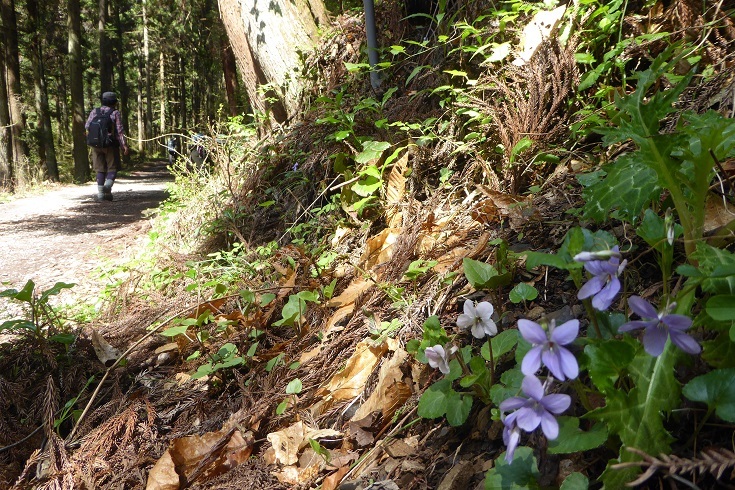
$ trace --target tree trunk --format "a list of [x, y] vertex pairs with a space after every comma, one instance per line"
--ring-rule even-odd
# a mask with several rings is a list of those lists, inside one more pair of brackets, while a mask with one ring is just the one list
[[[119, 103], [119, 108], [122, 118], [123, 126], [126, 133], [126, 137], [130, 138], [129, 127], [129, 88], [127, 83], [124, 50], [123, 35], [124, 31], [119, 11], [123, 8], [122, 1], [114, 2], [114, 10], [116, 33], [115, 45], [116, 49], [118, 64], [118, 81]], [[127, 165], [130, 160], [130, 154], [126, 155], [122, 154], [122, 161]]]
[[85, 127], [86, 117], [84, 103], [84, 92], [81, 41], [81, 23], [80, 0], [68, 0], [67, 6], [68, 10], [68, 53], [70, 80], [70, 90], [72, 105], [72, 128], [74, 171], [74, 180], [78, 183], [85, 183], [89, 178], [90, 168], [85, 135]]
[[236, 61], [234, 53], [227, 39], [223, 36], [221, 39], [221, 54], [225, 86], [230, 117], [238, 115], [237, 98], [236, 100], [237, 88], [237, 84]]
[[99, 0], [98, 6], [99, 6], [98, 32], [99, 38], [99, 59], [100, 81], [101, 92], [110, 91], [115, 91], [112, 82], [112, 76], [113, 66], [110, 45], [110, 41], [106, 30], [108, 15], [108, 0]]
[[149, 151], [151, 147], [152, 129], [153, 118], [152, 109], [152, 97], [151, 66], [149, 40], [149, 30], [148, 25], [149, 23], [147, 11], [147, 0], [142, 0], [143, 41], [143, 51], [145, 74], [145, 98], [144, 141], [144, 148]]
[[160, 127], [159, 134], [163, 135], [166, 131], [166, 100], [167, 102], [166, 91], [165, 67], [163, 50], [161, 48], [159, 55], [159, 79], [160, 87], [159, 102], [160, 110], [159, 125]]
[[[284, 122], [297, 114], [303, 82], [293, 75], [301, 71], [300, 53], [311, 49], [318, 39], [318, 28], [328, 23], [327, 13], [322, 0], [271, 0], [267, 2], [256, 0], [219, 0], [219, 9], [251, 104], [255, 110], [267, 113], [278, 122]], [[259, 85], [268, 85], [273, 88], [264, 94], [258, 92]], [[267, 98], [273, 98], [277, 101], [272, 104], [267, 103]]]
[[25, 120], [22, 107], [20, 63], [19, 58], [18, 33], [14, 0], [2, 0], [1, 8], [3, 27], [2, 37], [6, 52], [6, 80], [8, 96], [8, 101], [11, 123], [11, 130], [15, 167], [15, 176], [18, 184], [22, 184], [24, 179], [29, 176], [28, 171], [28, 150], [23, 138], [25, 130]]
[[0, 189], [11, 191], [14, 189], [13, 175], [13, 157], [12, 138], [10, 128], [10, 118], [8, 94], [7, 90], [5, 74], [6, 70], [5, 55], [5, 50], [0, 48]]
[[52, 130], [47, 88], [43, 58], [43, 42], [40, 35], [42, 31], [42, 19], [39, 13], [37, 0], [27, 0], [28, 26], [31, 34], [30, 57], [33, 68], [34, 90], [36, 110], [38, 115], [37, 131], [39, 148], [39, 156], [44, 163], [47, 177], [53, 182], [59, 182], [59, 174]]
[[142, 61], [138, 59], [137, 68], [137, 118], [138, 140], [138, 149], [139, 153], [145, 153], [145, 148], [144, 144], [145, 136], [145, 128], [143, 108], [143, 90], [142, 83], [143, 77], [141, 65]]

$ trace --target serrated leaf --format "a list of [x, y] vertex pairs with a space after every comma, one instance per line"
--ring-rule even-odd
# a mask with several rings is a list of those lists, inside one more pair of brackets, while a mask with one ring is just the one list
[[[606, 405], [589, 413], [590, 418], [601, 420], [607, 423], [610, 432], [619, 435], [622, 444], [619, 460], [625, 462], [634, 460], [638, 457], [625, 450], [624, 447], [635, 447], [649, 454], [667, 454], [670, 450], [670, 444], [672, 437], [666, 430], [663, 423], [665, 415], [679, 405], [680, 387], [674, 376], [674, 364], [679, 351], [668, 342], [661, 356], [655, 357], [650, 356], [640, 347], [629, 367], [629, 377], [634, 386], [628, 393], [622, 390], [611, 390], [606, 395]], [[603, 476], [606, 485], [616, 488], [633, 479], [640, 469], [634, 468], [613, 471], [608, 467]]]
[[735, 422], [735, 384], [733, 381], [735, 378], [735, 368], [718, 369], [693, 379], [685, 385], [682, 391], [685, 396], [690, 400], [705, 403], [710, 411], [714, 410], [718, 417], [727, 422]]
[[584, 352], [589, 360], [588, 370], [590, 378], [596, 387], [603, 393], [607, 393], [616, 389], [615, 384], [620, 377], [625, 373], [628, 365], [635, 356], [635, 349], [630, 342], [615, 340], [607, 340], [598, 344], [592, 344], [585, 347]]
[[535, 458], [531, 449], [527, 447], [521, 446], [516, 448], [512, 462], [508, 463], [505, 459], [505, 452], [499, 455], [495, 461], [495, 467], [490, 469], [486, 474], [485, 485], [485, 490], [495, 490], [536, 489], [540, 488], [538, 481], [540, 475]]
[[499, 276], [498, 271], [490, 264], [481, 262], [465, 257], [463, 260], [463, 265], [464, 273], [468, 281], [476, 289], [483, 289], [492, 287], [491, 285], [494, 279]]
[[557, 418], [560, 428], [558, 437], [554, 440], [548, 440], [548, 450], [550, 454], [567, 454], [586, 451], [596, 448], [604, 444], [608, 437], [608, 433], [605, 425], [600, 423], [593, 425], [589, 431], [584, 431], [579, 428], [579, 419], [575, 417], [561, 416]]
[[640, 163], [640, 157], [638, 153], [632, 153], [620, 157], [613, 163], [605, 167], [608, 175], [598, 183], [583, 189], [583, 196], [586, 202], [583, 208], [583, 214], [585, 218], [603, 222], [609, 218], [611, 210], [617, 210], [625, 217], [633, 221], [652, 200], [659, 195], [661, 189], [658, 183], [658, 178], [654, 170]]

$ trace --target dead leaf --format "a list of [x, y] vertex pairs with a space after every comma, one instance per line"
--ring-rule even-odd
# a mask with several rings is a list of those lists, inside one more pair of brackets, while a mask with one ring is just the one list
[[352, 281], [344, 291], [337, 296], [332, 298], [325, 303], [329, 307], [343, 307], [354, 303], [357, 297], [373, 285], [373, 281], [364, 279], [363, 277], [357, 277]]
[[370, 270], [375, 266], [389, 261], [392, 256], [392, 249], [395, 242], [401, 234], [401, 230], [397, 228], [386, 228], [376, 235], [368, 239], [365, 245], [365, 250], [360, 260], [360, 263], [363, 269]]
[[116, 361], [120, 357], [121, 353], [118, 349], [109, 344], [99, 333], [96, 329], [92, 329], [91, 338], [92, 343], [95, 353], [102, 364], [109, 366]]
[[398, 347], [389, 361], [382, 364], [380, 370], [376, 387], [370, 396], [357, 411], [351, 420], [359, 420], [364, 418], [371, 413], [377, 411], [382, 412], [383, 420], [390, 420], [396, 410], [405, 403], [412, 394], [411, 389], [403, 381], [403, 374], [401, 367], [406, 361], [408, 357], [408, 353], [402, 348]]
[[298, 452], [309, 444], [309, 439], [318, 440], [321, 438], [341, 436], [341, 433], [332, 429], [325, 429], [311, 428], [300, 421], [280, 431], [269, 433], [266, 438], [271, 444], [275, 452], [275, 461], [287, 466], [298, 463]]
[[416, 454], [416, 448], [411, 446], [402, 440], [400, 439], [393, 439], [384, 445], [386, 453], [392, 457], [397, 458], [402, 458]]
[[707, 233], [727, 225], [735, 218], [735, 209], [731, 206], [727, 206], [723, 203], [722, 199], [713, 195], [709, 195], [706, 201], [704, 228], [704, 232]]
[[326, 477], [323, 482], [321, 488], [323, 490], [335, 490], [340, 483], [342, 479], [349, 471], [349, 466], [341, 466], [336, 472]]
[[334, 402], [352, 399], [363, 391], [367, 380], [380, 359], [388, 350], [390, 342], [395, 343], [392, 338], [376, 346], [371, 339], [366, 339], [357, 344], [354, 354], [348, 360], [344, 369], [335, 374], [327, 385], [318, 390], [317, 395], [325, 398], [320, 408], [325, 409]]
[[169, 451], [166, 451], [149, 472], [146, 484], [146, 490], [178, 490], [180, 486], [180, 480]]
[[510, 219], [511, 228], [515, 229], [521, 226], [530, 220], [536, 220], [540, 218], [537, 211], [532, 204], [527, 198], [497, 191], [483, 185], [477, 185], [478, 189], [491, 200], [493, 205], [497, 208], [499, 215], [507, 217]]
[[369, 414], [363, 418], [356, 420], [350, 421], [348, 425], [349, 429], [350, 435], [354, 437], [359, 447], [362, 447], [372, 445], [375, 439], [374, 438], [373, 431], [377, 432], [378, 428], [373, 426], [379, 418], [379, 412]]
[[[243, 434], [237, 429], [231, 429], [226, 423], [224, 428], [219, 431], [175, 439], [169, 448], [154, 466], [149, 475], [146, 490], [174, 490], [179, 488], [178, 484], [180, 476], [184, 476], [187, 481], [192, 482], [202, 475], [206, 478], [211, 478], [226, 472], [250, 458], [255, 440], [251, 432]], [[176, 486], [172, 486], [174, 474], [176, 479]]]

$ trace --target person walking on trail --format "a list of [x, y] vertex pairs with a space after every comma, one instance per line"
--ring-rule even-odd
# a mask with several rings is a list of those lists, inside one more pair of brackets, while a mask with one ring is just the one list
[[116, 108], [117, 98], [115, 92], [103, 92], [101, 99], [102, 105], [91, 111], [85, 125], [87, 132], [87, 143], [92, 149], [92, 155], [93, 169], [96, 173], [97, 193], [97, 201], [105, 200], [109, 201], [113, 200], [111, 189], [114, 183], [117, 172], [120, 168], [120, 147], [127, 156], [129, 149], [124, 132], [121, 114]]

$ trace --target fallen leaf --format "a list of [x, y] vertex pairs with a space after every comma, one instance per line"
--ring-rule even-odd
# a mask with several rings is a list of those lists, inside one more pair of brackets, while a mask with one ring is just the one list
[[271, 444], [275, 452], [275, 461], [287, 466], [296, 464], [298, 461], [298, 452], [301, 444], [304, 439], [304, 424], [300, 421], [280, 431], [269, 433], [266, 438]]
[[118, 349], [109, 344], [96, 329], [92, 329], [91, 338], [92, 343], [95, 353], [102, 364], [108, 366], [115, 362], [120, 357], [121, 353]]
[[383, 362], [379, 371], [378, 382], [372, 393], [365, 402], [360, 407], [352, 418], [352, 420], [359, 420], [364, 418], [371, 413], [377, 411], [382, 412], [383, 420], [390, 420], [394, 412], [404, 404], [412, 394], [411, 389], [403, 381], [404, 376], [401, 368], [408, 358], [408, 354], [403, 348], [398, 347], [391, 358], [387, 362]]
[[370, 270], [375, 266], [389, 261], [393, 253], [392, 249], [395, 242], [401, 234], [401, 230], [396, 228], [386, 228], [376, 235], [368, 239], [365, 245], [365, 250], [359, 262], [364, 270]]
[[363, 277], [356, 277], [348, 286], [348, 287], [337, 296], [332, 298], [326, 302], [326, 306], [331, 307], [343, 307], [354, 303], [357, 297], [373, 285], [373, 281], [364, 279]]
[[[199, 477], [211, 478], [226, 472], [250, 458], [255, 440], [250, 432], [242, 434], [240, 430], [231, 428], [226, 423], [224, 428], [219, 431], [179, 438], [174, 440], [169, 448], [156, 463], [150, 473], [146, 486], [146, 490], [173, 490], [179, 488], [178, 483], [181, 475], [189, 482], [195, 481]], [[176, 486], [172, 486], [173, 478], [176, 474]]]
[[178, 490], [180, 486], [180, 480], [169, 451], [166, 451], [149, 472], [146, 484], [146, 490]]
[[334, 473], [326, 477], [323, 482], [321, 488], [323, 490], [335, 490], [340, 483], [343, 477], [347, 474], [349, 470], [349, 466], [342, 466]]
[[722, 199], [713, 195], [709, 195], [706, 201], [705, 210], [704, 232], [707, 233], [727, 225], [735, 218], [735, 209], [731, 206], [727, 206], [723, 203]]

